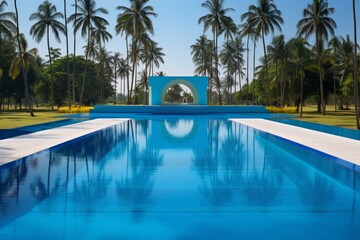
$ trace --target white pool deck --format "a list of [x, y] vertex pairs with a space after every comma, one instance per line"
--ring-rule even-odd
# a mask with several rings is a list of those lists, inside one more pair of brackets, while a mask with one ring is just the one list
[[313, 130], [272, 121], [263, 119], [229, 119], [235, 122], [260, 130], [285, 139], [292, 141], [327, 154], [347, 161], [355, 164], [360, 166], [360, 141], [348, 138], [338, 136]]
[[58, 145], [92, 133], [115, 125], [130, 119], [121, 119], [96, 119], [78, 123], [60, 127], [41, 131], [16, 137], [2, 140], [0, 140], [0, 166], [5, 164], [16, 160], [36, 153], [41, 151]]

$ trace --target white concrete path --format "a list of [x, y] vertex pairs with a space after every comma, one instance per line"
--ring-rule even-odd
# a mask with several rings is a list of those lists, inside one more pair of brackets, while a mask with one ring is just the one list
[[63, 143], [83, 136], [109, 127], [128, 120], [130, 119], [95, 119], [87, 121], [69, 125], [51, 129], [37, 132], [16, 137], [2, 140], [0, 140], [0, 166], [15, 160], [34, 154], [38, 152], [55, 146]]
[[271, 134], [300, 144], [322, 152], [358, 165], [360, 165], [360, 141], [352, 139], [321, 132], [308, 129], [304, 128], [262, 119], [229, 119], [238, 123], [243, 124], [248, 126]]

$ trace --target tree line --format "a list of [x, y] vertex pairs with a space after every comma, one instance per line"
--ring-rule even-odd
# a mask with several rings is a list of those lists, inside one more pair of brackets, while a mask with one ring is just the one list
[[[70, 109], [73, 104], [102, 104], [111, 97], [117, 104], [117, 91], [122, 96], [126, 96], [126, 104], [137, 103], [140, 95], [146, 102], [145, 94], [148, 90], [147, 77], [154, 74], [154, 68], [160, 66], [165, 55], [162, 48], [152, 38], [154, 30], [151, 18], [157, 16], [152, 6], [148, 5], [148, 0], [129, 0], [130, 7], [122, 6], [116, 7], [119, 11], [115, 28], [117, 34], [124, 36], [127, 50], [125, 54], [108, 52], [105, 45], [112, 37], [107, 28], [110, 23], [105, 19], [108, 12], [105, 8], [97, 7], [96, 0], [74, 0], [72, 6], [74, 11], [68, 17], [67, 8], [68, 1], [63, 0], [63, 11], [58, 11], [57, 6], [46, 0], [38, 6], [38, 10], [30, 15], [29, 20], [34, 23], [29, 31], [31, 36], [39, 43], [46, 42], [48, 52], [46, 60], [39, 57], [37, 48], [29, 49], [24, 34], [19, 32], [19, 14], [16, 0], [14, 0], [15, 12], [7, 11], [7, 0], [2, 0], [0, 7], [0, 52], [2, 57], [0, 61], [0, 105], [4, 110], [6, 101], [9, 105], [11, 100], [21, 107], [22, 100], [25, 99], [25, 105], [33, 116], [32, 105], [38, 102], [47, 102], [53, 109], [55, 104], [59, 106], [67, 102]], [[77, 56], [76, 51], [77, 47], [76, 37], [79, 33], [86, 41], [83, 55]], [[59, 43], [65, 38], [66, 44], [66, 55], [62, 56], [60, 50], [52, 47], [51, 36]], [[72, 54], [69, 45], [69, 34], [73, 34], [74, 43]], [[141, 63], [144, 69], [139, 69]]]
[[[302, 117], [302, 108], [306, 100], [318, 103], [318, 112], [326, 115], [326, 106], [329, 101], [333, 101], [338, 109], [350, 108], [350, 104], [355, 104], [357, 125], [360, 130], [359, 120], [358, 65], [359, 60], [356, 25], [356, 2], [353, 0], [353, 19], [348, 18], [354, 22], [354, 43], [349, 36], [336, 36], [335, 31], [337, 25], [332, 16], [335, 10], [326, 0], [314, 0], [303, 9], [303, 18], [298, 20], [297, 29], [297, 36], [286, 42], [285, 37], [281, 32], [281, 26], [284, 22], [281, 11], [277, 7], [273, 0], [258, 0], [256, 5], [250, 5], [246, 12], [240, 15], [241, 23], [238, 27], [229, 15], [234, 9], [225, 7], [225, 0], [207, 0], [201, 5], [209, 12], [205, 15], [200, 17], [198, 21], [204, 28], [204, 35], [200, 36], [191, 47], [193, 61], [196, 67], [195, 74], [206, 76], [210, 76], [209, 89], [209, 103], [216, 104], [255, 104], [272, 105], [280, 107], [287, 105], [296, 105]], [[259, 66], [256, 66], [256, 47], [261, 47], [263, 51]], [[249, 77], [249, 62], [253, 60], [254, 76], [251, 83]], [[271, 43], [266, 44], [265, 37], [270, 34], [275, 34], [275, 30], [281, 33], [273, 37]], [[308, 37], [316, 37], [313, 45], [308, 41]], [[206, 34], [209, 30], [212, 34], [210, 40]], [[250, 49], [254, 54], [251, 60]], [[222, 43], [218, 39], [225, 39]]]

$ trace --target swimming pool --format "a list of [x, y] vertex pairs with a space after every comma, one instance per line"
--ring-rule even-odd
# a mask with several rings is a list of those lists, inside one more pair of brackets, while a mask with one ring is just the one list
[[359, 192], [360, 174], [351, 167], [337, 164], [336, 159], [249, 127], [229, 121], [222, 116], [181, 117], [177, 116], [147, 116], [119, 124], [73, 142], [50, 149], [0, 168], [0, 239], [80, 239], [297, 239], [358, 239], [360, 232]]

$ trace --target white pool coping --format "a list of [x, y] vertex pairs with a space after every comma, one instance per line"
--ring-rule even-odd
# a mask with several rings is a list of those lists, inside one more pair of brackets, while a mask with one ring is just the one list
[[130, 120], [125, 118], [119, 119], [96, 119], [73, 124], [42, 131], [37, 132], [16, 137], [2, 140], [0, 140], [0, 166], [5, 164], [22, 158], [50, 148], [75, 139], [100, 130], [107, 128], [125, 121]]
[[360, 166], [360, 141], [344, 137], [334, 135], [322, 132], [285, 124], [263, 119], [230, 119], [230, 120], [274, 135], [300, 144], [327, 154], [347, 161]]

